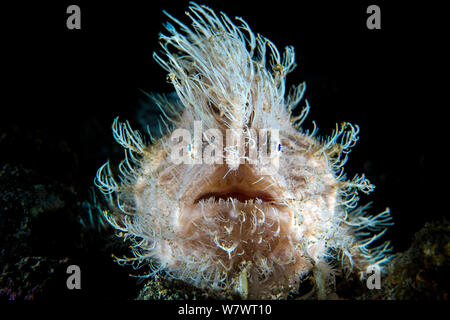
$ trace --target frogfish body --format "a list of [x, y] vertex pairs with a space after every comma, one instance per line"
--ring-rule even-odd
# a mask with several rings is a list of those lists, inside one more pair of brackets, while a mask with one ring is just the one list
[[231, 293], [253, 299], [286, 297], [308, 274], [313, 277], [318, 297], [327, 297], [336, 274], [363, 273], [368, 266], [381, 266], [390, 259], [388, 242], [375, 247], [371, 244], [382, 235], [391, 221], [389, 210], [374, 216], [368, 215], [364, 207], [357, 207], [358, 191], [369, 193], [374, 187], [362, 174], [348, 180], [343, 172], [343, 166], [351, 149], [358, 140], [359, 127], [348, 123], [337, 125], [331, 137], [319, 138], [316, 133], [303, 130], [301, 126], [309, 110], [308, 102], [294, 117], [294, 110], [302, 100], [305, 89], [304, 83], [294, 87], [286, 94], [285, 76], [295, 68], [293, 47], [287, 47], [282, 56], [272, 42], [260, 35], [255, 35], [243, 19], [237, 18], [238, 27], [224, 14], [218, 15], [208, 7], [192, 4], [187, 15], [193, 20], [190, 27], [167, 14], [177, 27], [167, 23], [168, 35], [161, 35], [162, 54], [153, 57], [169, 73], [167, 78], [175, 90], [177, 99], [155, 94], [148, 95], [161, 110], [159, 138], [147, 143], [139, 132], [132, 130], [128, 122], [120, 123], [117, 118], [113, 124], [114, 137], [125, 149], [126, 158], [119, 166], [120, 178], [114, 178], [108, 162], [99, 169], [95, 183], [105, 195], [110, 205], [102, 213], [119, 234], [131, 242], [133, 257], [120, 259], [149, 265], [152, 274], [163, 273], [219, 295]]

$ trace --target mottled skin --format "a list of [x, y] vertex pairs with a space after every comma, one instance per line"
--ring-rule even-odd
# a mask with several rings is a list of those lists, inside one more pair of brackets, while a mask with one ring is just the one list
[[[331, 137], [322, 139], [300, 129], [309, 107], [305, 107], [298, 117], [292, 117], [292, 111], [302, 98], [305, 85], [296, 86], [285, 98], [285, 77], [294, 67], [293, 49], [288, 47], [282, 58], [273, 44], [261, 36], [256, 37], [244, 22], [239, 30], [224, 14], [219, 19], [211, 9], [194, 5], [190, 8], [193, 22], [192, 30], [176, 20], [184, 34], [168, 24], [169, 36], [161, 35], [166, 60], [155, 55], [156, 60], [169, 72], [168, 78], [173, 84], [178, 97], [176, 101], [153, 95], [153, 100], [161, 109], [162, 137], [146, 146], [139, 133], [131, 130], [128, 124], [113, 123], [115, 139], [127, 149], [127, 158], [119, 168], [122, 174], [120, 184], [112, 178], [108, 164], [99, 170], [96, 183], [114, 205], [104, 214], [126, 239], [132, 239], [135, 260], [149, 263], [154, 272], [163, 271], [198, 287], [225, 293], [237, 292], [244, 298], [273, 298], [286, 296], [305, 275], [313, 272], [319, 297], [325, 297], [336, 272], [364, 271], [365, 266], [386, 262], [387, 244], [370, 251], [366, 247], [372, 242], [360, 239], [361, 230], [368, 227], [375, 231], [390, 224], [387, 211], [374, 217], [364, 215], [362, 210], [354, 209], [358, 200], [357, 191], [369, 192], [374, 188], [363, 176], [347, 181], [341, 170], [351, 148], [356, 142], [359, 128], [346, 123], [337, 128]], [[222, 133], [224, 149], [222, 163], [175, 164], [170, 154], [180, 141], [170, 134], [176, 128], [185, 130], [195, 136], [194, 121], [200, 121], [204, 132], [210, 128]], [[268, 164], [257, 158], [256, 162], [249, 162], [250, 146], [257, 141], [258, 132], [265, 129], [278, 129], [280, 139], [270, 149]], [[185, 157], [193, 159], [204, 153], [210, 142], [204, 133], [202, 141], [186, 142]], [[243, 137], [244, 152], [239, 154], [239, 144], [226, 141], [227, 130]], [[257, 153], [275, 142], [267, 141], [257, 146]], [[266, 48], [271, 54], [270, 68], [266, 67]]]

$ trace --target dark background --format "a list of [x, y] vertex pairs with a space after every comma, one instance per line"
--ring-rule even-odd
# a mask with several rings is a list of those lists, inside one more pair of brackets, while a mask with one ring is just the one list
[[[423, 101], [427, 93], [422, 85], [427, 79], [424, 74], [429, 62], [429, 36], [419, 15], [421, 8], [410, 3], [394, 5], [378, 1], [254, 1], [201, 1], [217, 11], [224, 11], [229, 17], [242, 16], [255, 33], [260, 33], [275, 43], [281, 52], [286, 44], [295, 46], [297, 68], [288, 78], [288, 85], [306, 81], [307, 87], [306, 96], [312, 109], [304, 124], [311, 129], [311, 120], [317, 121], [320, 136], [330, 134], [338, 122], [347, 121], [360, 126], [360, 140], [351, 153], [345, 170], [350, 179], [357, 173], [364, 173], [377, 188], [368, 196], [361, 195], [360, 205], [373, 201], [373, 214], [390, 207], [395, 224], [384, 237], [392, 240], [395, 251], [406, 251], [414, 234], [426, 221], [439, 220], [443, 213], [432, 209], [426, 201], [430, 190], [425, 171], [427, 108]], [[117, 115], [123, 120], [129, 119], [138, 129], [135, 113], [142, 95], [138, 89], [156, 92], [171, 92], [165, 73], [152, 58], [153, 51], [158, 50], [158, 33], [163, 31], [162, 23], [167, 21], [163, 9], [186, 22], [187, 1], [118, 1], [73, 1], [47, 3], [22, 3], [2, 8], [3, 33], [3, 91], [0, 126], [4, 130], [18, 133], [15, 142], [2, 146], [0, 163], [19, 163], [57, 181], [72, 185], [87, 199], [87, 190], [93, 183], [96, 171], [108, 158], [118, 162], [123, 154], [113, 140], [110, 125]], [[111, 287], [111, 296], [134, 297], [134, 279], [128, 280], [126, 271], [106, 271], [102, 275], [95, 273], [90, 281], [90, 295], [96, 297], [101, 295], [95, 286]], [[81, 7], [81, 30], [67, 30], [66, 25], [66, 7], [74, 3]], [[377, 3], [381, 9], [381, 30], [367, 30], [366, 25], [366, 7]], [[95, 250], [88, 254], [77, 253], [80, 263], [93, 264], [85, 259], [96, 259]], [[32, 139], [36, 133], [49, 139], [50, 145], [44, 140], [37, 149]], [[62, 142], [70, 152], [53, 152]], [[114, 285], [108, 284], [108, 277], [117, 277]], [[115, 268], [109, 263], [101, 267]], [[59, 225], [66, 230], [71, 225]]]

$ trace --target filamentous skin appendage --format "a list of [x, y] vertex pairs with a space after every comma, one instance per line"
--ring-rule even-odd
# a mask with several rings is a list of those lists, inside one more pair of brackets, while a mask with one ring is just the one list
[[[204, 289], [213, 290], [217, 295], [238, 294], [243, 298], [270, 299], [286, 297], [308, 275], [312, 276], [318, 298], [326, 298], [331, 291], [336, 274], [364, 273], [368, 266], [382, 267], [390, 258], [388, 242], [375, 247], [374, 243], [392, 222], [388, 210], [373, 216], [366, 213], [367, 207], [357, 207], [358, 192], [370, 193], [374, 187], [362, 174], [348, 180], [342, 169], [350, 150], [358, 140], [359, 127], [346, 122], [338, 125], [330, 137], [322, 138], [301, 128], [309, 109], [307, 101], [296, 117], [292, 113], [302, 99], [306, 86], [302, 83], [285, 94], [285, 77], [294, 69], [294, 49], [288, 46], [281, 56], [274, 44], [262, 36], [254, 34], [244, 20], [236, 17], [236, 25], [223, 12], [219, 15], [207, 7], [192, 3], [187, 14], [193, 20], [190, 27], [167, 14], [174, 24], [166, 23], [167, 35], [160, 35], [162, 53], [153, 55], [155, 59], [168, 73], [168, 80], [173, 84], [177, 100], [156, 94], [148, 95], [161, 110], [160, 137], [147, 143], [139, 132], [132, 130], [128, 122], [120, 123], [117, 118], [113, 124], [113, 136], [125, 149], [126, 158], [119, 166], [120, 178], [113, 177], [109, 162], [99, 168], [95, 183], [109, 201], [109, 207], [102, 211], [105, 217], [124, 239], [130, 241], [133, 256], [117, 261], [149, 265], [149, 275], [162, 273]], [[171, 157], [174, 140], [171, 134], [179, 128], [195, 136], [195, 123], [201, 123], [203, 130], [214, 129], [225, 137], [227, 131], [243, 138], [242, 143], [227, 141], [219, 163], [184, 161], [175, 163]], [[276, 170], [268, 171], [259, 158], [252, 162], [248, 162], [249, 152], [239, 153], [239, 146], [250, 147], [257, 141], [257, 132], [268, 128], [278, 133], [278, 141], [267, 159], [278, 159]], [[184, 159], [195, 158], [209, 145], [204, 134], [201, 143], [186, 143]], [[271, 144], [267, 141], [257, 148], [258, 153]]]

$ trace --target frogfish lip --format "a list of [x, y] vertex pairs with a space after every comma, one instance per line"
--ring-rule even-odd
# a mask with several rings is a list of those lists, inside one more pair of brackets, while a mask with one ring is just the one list
[[263, 202], [269, 204], [274, 204], [279, 201], [278, 196], [277, 188], [273, 186], [274, 182], [271, 177], [258, 176], [252, 169], [247, 166], [240, 166], [238, 170], [229, 174], [225, 178], [223, 173], [227, 171], [223, 168], [219, 169], [210, 178], [211, 183], [201, 188], [194, 198], [194, 204], [207, 200], [217, 202], [233, 200], [243, 203], [254, 201]]

